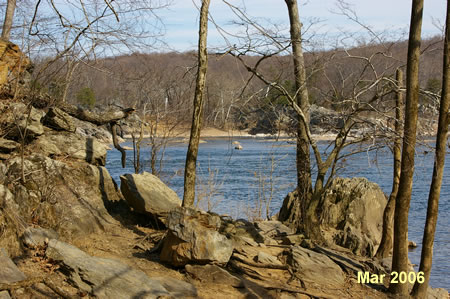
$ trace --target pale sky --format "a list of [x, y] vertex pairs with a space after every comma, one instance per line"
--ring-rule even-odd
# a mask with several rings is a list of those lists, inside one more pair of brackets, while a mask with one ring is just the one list
[[[365, 25], [369, 25], [375, 32], [387, 31], [397, 37], [402, 31], [404, 34], [408, 32], [412, 0], [348, 0], [358, 17]], [[166, 42], [177, 51], [195, 50], [198, 39], [198, 23], [200, 0], [173, 0], [173, 5], [163, 12], [158, 12], [166, 26]], [[320, 19], [320, 23], [314, 27], [317, 32], [326, 34], [333, 37], [343, 31], [348, 32], [366, 32], [363, 28], [354, 22], [349, 21], [345, 16], [337, 15], [338, 11], [335, 0], [311, 0], [307, 1], [299, 0], [299, 9], [301, 21], [306, 25], [313, 19]], [[253, 18], [270, 20], [270, 22], [278, 24], [283, 28], [287, 28], [289, 23], [286, 5], [283, 0], [228, 0], [234, 5], [246, 8], [247, 14]], [[446, 0], [426, 0], [424, 6], [424, 15], [422, 31], [424, 38], [441, 33], [437, 26], [445, 24]], [[218, 24], [227, 28], [226, 24], [233, 20], [233, 12], [220, 0], [211, 0], [210, 14]], [[210, 21], [208, 36], [208, 47], [224, 44], [223, 38], [221, 38], [214, 25]]]

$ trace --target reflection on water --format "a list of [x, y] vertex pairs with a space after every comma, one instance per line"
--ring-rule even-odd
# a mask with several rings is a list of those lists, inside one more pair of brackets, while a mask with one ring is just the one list
[[[203, 209], [208, 209], [221, 214], [227, 214], [235, 218], [266, 217], [266, 203], [270, 201], [269, 215], [275, 215], [280, 209], [284, 196], [294, 188], [296, 179], [295, 164], [295, 147], [286, 141], [273, 141], [261, 139], [238, 139], [244, 150], [236, 150], [229, 139], [206, 139], [207, 143], [200, 144], [198, 163], [197, 195], [201, 198], [200, 205]], [[434, 159], [433, 153], [424, 154], [424, 148], [418, 148], [416, 159], [415, 177], [409, 217], [409, 239], [414, 241], [420, 246], [408, 254], [413, 264], [419, 264], [422, 237], [426, 214], [426, 207]], [[450, 219], [450, 156], [448, 156], [442, 186], [438, 224], [435, 239], [431, 285], [435, 287], [443, 287], [450, 289]], [[376, 151], [365, 151], [347, 158], [338, 172], [338, 176], [351, 177], [364, 177], [378, 184], [386, 194], [390, 194], [392, 183], [392, 156], [388, 149]], [[183, 175], [187, 144], [178, 143], [166, 149], [162, 166], [161, 178], [182, 197], [183, 189]], [[116, 149], [108, 152], [107, 167], [114, 179], [120, 184], [120, 174], [133, 173], [132, 152], [128, 152], [127, 169], [121, 169], [120, 154]], [[144, 148], [141, 152], [145, 171], [149, 171], [149, 148]], [[330, 151], [326, 143], [319, 144], [321, 151]]]

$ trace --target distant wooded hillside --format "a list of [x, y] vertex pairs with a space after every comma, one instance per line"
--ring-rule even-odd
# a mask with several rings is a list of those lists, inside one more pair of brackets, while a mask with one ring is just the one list
[[[64, 98], [69, 102], [87, 105], [97, 105], [114, 104], [124, 106], [135, 106], [140, 111], [146, 111], [148, 119], [183, 122], [190, 120], [196, 68], [196, 52], [185, 53], [160, 53], [144, 54], [136, 53], [129, 55], [77, 62], [67, 60], [54, 64], [38, 77], [35, 84], [57, 97]], [[239, 60], [228, 53], [222, 54], [210, 53], [207, 80], [205, 112], [205, 125], [223, 128], [231, 127], [250, 128], [264, 122], [270, 131], [288, 119], [290, 114], [286, 99], [270, 86], [253, 76]], [[350, 50], [338, 49], [324, 52], [306, 53], [308, 84], [311, 102], [317, 105], [337, 111], [345, 111], [348, 100], [355, 96], [354, 92], [364, 86], [374, 83], [374, 72], [387, 78], [393, 78], [396, 68], [405, 67], [407, 48], [407, 41], [394, 43], [364, 45]], [[442, 68], [442, 54], [443, 42], [439, 36], [424, 41], [420, 75], [421, 89], [439, 93]], [[243, 56], [243, 61], [252, 67], [258, 64], [258, 70], [273, 82], [282, 83], [285, 89], [294, 90], [292, 60], [289, 55], [268, 57], [256, 56]], [[422, 104], [430, 106], [435, 104], [429, 99], [422, 97]], [[386, 95], [385, 101], [378, 102], [379, 105], [389, 105], [390, 95]], [[35, 64], [38, 71], [45, 63], [45, 59]], [[387, 83], [373, 90], [378, 93], [383, 88], [389, 88]], [[371, 92], [365, 97], [370, 98]]]

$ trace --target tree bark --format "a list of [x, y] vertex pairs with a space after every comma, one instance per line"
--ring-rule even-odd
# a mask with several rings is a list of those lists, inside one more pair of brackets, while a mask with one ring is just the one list
[[432, 180], [429, 194], [426, 220], [422, 245], [421, 260], [419, 270], [424, 272], [425, 281], [421, 283], [416, 282], [413, 288], [412, 295], [415, 298], [425, 298], [426, 296], [432, 264], [433, 248], [434, 238], [438, 214], [438, 209], [445, 159], [449, 117], [448, 113], [450, 106], [450, 49], [449, 45], [450, 37], [450, 1], [447, 1], [446, 27], [445, 32], [443, 74], [441, 99], [438, 124], [438, 129], [436, 141], [436, 146], [435, 159]]
[[[402, 152], [401, 171], [398, 194], [396, 200], [394, 218], [394, 239], [393, 252], [392, 271], [396, 271], [397, 273], [408, 272], [408, 218], [412, 189], [413, 178], [418, 111], [419, 85], [419, 64], [421, 37], [421, 31], [423, 11], [423, 0], [413, 0], [412, 5], [411, 20], [408, 47], [406, 82], [406, 96], [405, 119], [404, 134]], [[391, 283], [389, 288], [390, 292], [404, 297], [408, 296], [408, 283]]]
[[376, 257], [381, 259], [389, 256], [391, 252], [393, 243], [393, 219], [395, 208], [395, 201], [398, 191], [400, 177], [401, 163], [401, 135], [403, 119], [403, 94], [400, 90], [403, 84], [403, 72], [399, 69], [396, 70], [396, 80], [398, 85], [396, 94], [395, 115], [395, 138], [393, 146], [394, 167], [393, 168], [393, 181], [392, 190], [383, 214], [383, 229], [381, 242], [376, 254]]
[[192, 123], [189, 142], [186, 159], [184, 179], [184, 193], [182, 206], [186, 207], [193, 206], [195, 197], [196, 165], [202, 120], [203, 116], [203, 101], [206, 78], [207, 66], [207, 46], [208, 12], [210, 0], [203, 0], [200, 12], [199, 37], [198, 50], [198, 69], [194, 99], [194, 107]]
[[288, 10], [290, 22], [290, 35], [292, 47], [296, 93], [295, 97], [297, 105], [301, 108], [305, 117], [305, 121], [298, 115], [297, 140], [296, 157], [297, 179], [297, 198], [290, 204], [283, 204], [280, 214], [280, 221], [287, 221], [298, 230], [303, 230], [307, 206], [311, 197], [312, 189], [311, 172], [310, 149], [310, 145], [306, 127], [303, 121], [310, 123], [309, 106], [309, 100], [308, 91], [306, 85], [306, 74], [304, 58], [302, 48], [301, 23], [299, 17], [297, 0], [285, 0]]
[[7, 6], [2, 30], [2, 34], [1, 38], [6, 41], [10, 41], [10, 34], [12, 27], [13, 19], [16, 6], [16, 0], [8, 0], [7, 2]]

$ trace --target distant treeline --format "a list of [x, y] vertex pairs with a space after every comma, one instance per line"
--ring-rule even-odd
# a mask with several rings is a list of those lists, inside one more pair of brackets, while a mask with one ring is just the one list
[[[112, 104], [124, 106], [136, 106], [139, 112], [145, 110], [148, 119], [175, 122], [186, 122], [190, 119], [196, 72], [196, 52], [177, 53], [167, 53], [133, 54], [107, 58], [78, 61], [66, 59], [50, 66], [35, 82], [38, 87], [44, 89], [57, 98], [63, 98], [68, 101], [90, 106]], [[227, 53], [210, 53], [207, 80], [204, 126], [250, 128], [265, 119], [269, 126], [277, 126], [292, 114], [286, 100], [278, 92], [252, 76], [238, 59]], [[305, 54], [311, 103], [338, 111], [345, 110], [346, 100], [352, 97], [356, 87], [368, 85], [373, 81], [373, 70], [393, 79], [396, 69], [406, 65], [407, 41], [402, 42], [364, 45], [349, 50], [339, 49]], [[441, 87], [442, 57], [443, 42], [439, 36], [423, 41], [420, 76], [421, 88], [438, 93]], [[284, 87], [292, 91], [294, 89], [292, 59], [289, 55], [267, 57], [260, 62], [258, 70], [273, 82], [282, 83]], [[253, 67], [263, 56], [244, 56], [243, 61]], [[36, 63], [37, 70], [45, 65], [46, 59]], [[380, 88], [388, 88], [388, 84], [380, 84]], [[423, 97], [422, 101], [426, 103], [427, 99]]]

